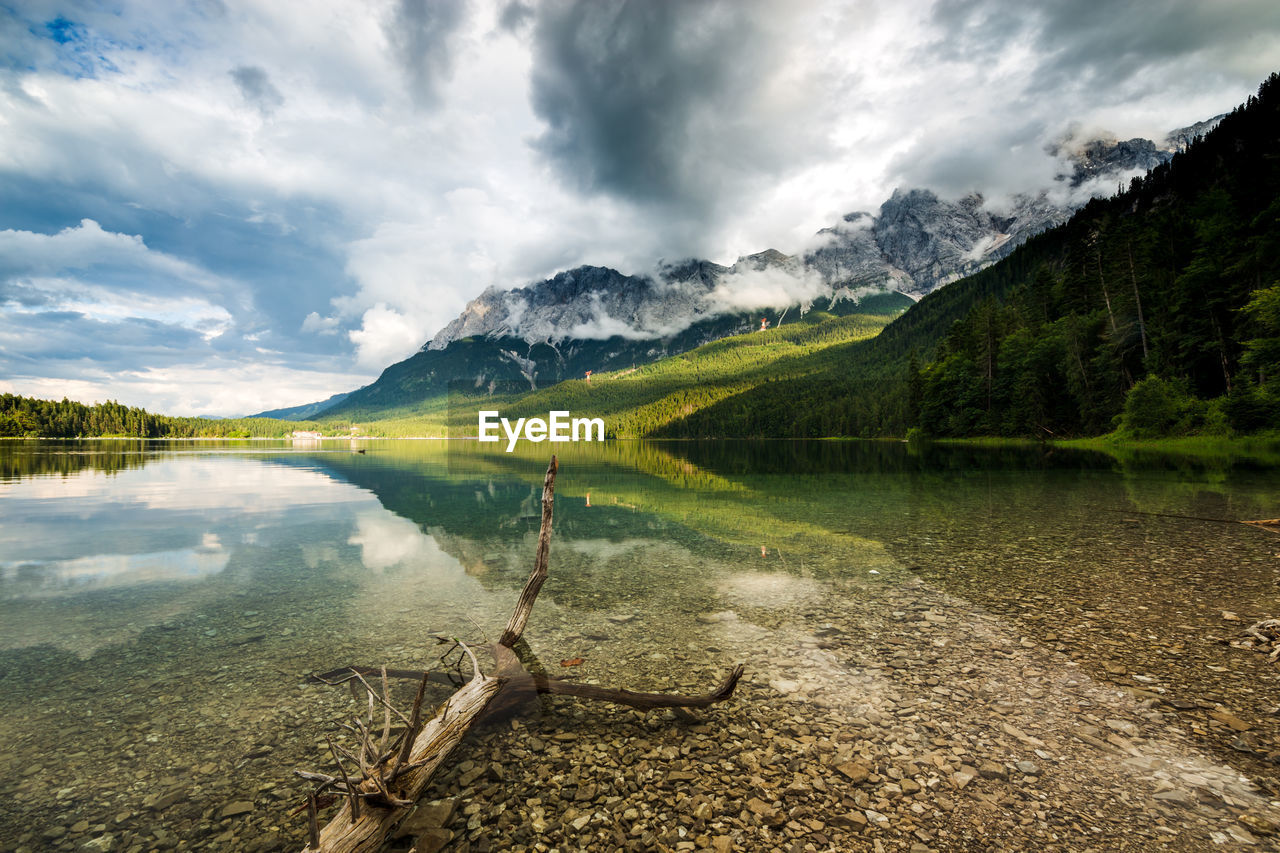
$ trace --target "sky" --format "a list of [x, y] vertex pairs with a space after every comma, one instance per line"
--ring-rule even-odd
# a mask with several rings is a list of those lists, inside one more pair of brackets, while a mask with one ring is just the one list
[[1045, 147], [1067, 136], [1155, 137], [1234, 108], [1280, 65], [1280, 5], [1272, 0], [935, 0], [556, 0], [271, 0], [61, 2], [0, 0], [0, 391], [89, 402], [111, 399], [168, 414], [234, 415], [310, 402], [369, 383], [389, 364], [411, 355], [484, 289], [521, 286], [581, 264], [602, 264], [633, 274], [691, 255], [724, 262], [771, 247], [792, 253], [847, 211], [876, 209], [895, 187], [927, 187], [952, 198], [977, 190], [992, 200], [1052, 184], [1057, 165]]

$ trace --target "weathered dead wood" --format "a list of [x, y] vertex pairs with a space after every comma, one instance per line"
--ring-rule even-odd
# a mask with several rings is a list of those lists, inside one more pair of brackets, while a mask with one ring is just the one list
[[1224, 524], [1245, 524], [1266, 530], [1273, 533], [1280, 533], [1280, 519], [1245, 520], [1197, 516], [1173, 513], [1168, 513], [1133, 510], [1110, 510], [1104, 509], [1103, 511], [1130, 516], [1134, 515], [1209, 522]]
[[534, 568], [523, 589], [516, 607], [499, 641], [499, 645], [511, 650], [521, 638], [534, 604], [546, 579], [553, 512], [554, 482], [558, 470], [557, 458], [553, 456], [545, 476], [541, 512], [541, 521]]
[[[535, 673], [528, 675], [537, 694], [572, 696], [624, 705], [641, 710], [650, 710], [660, 708], [703, 708], [728, 699], [734, 691], [744, 669], [741, 664], [732, 669], [719, 686], [707, 693], [690, 696], [682, 694], [631, 691], [623, 688], [607, 688], [570, 679]], [[314, 681], [330, 684], [342, 684], [356, 676], [352, 673], [368, 674], [380, 672], [377, 667], [353, 666], [310, 677]], [[451, 684], [446, 673], [411, 670], [387, 670], [388, 677]], [[508, 689], [504, 683], [503, 692]], [[488, 712], [493, 712], [492, 704]]]
[[[492, 675], [484, 675], [472, 650], [455, 639], [454, 644], [472, 663], [472, 677], [455, 692], [430, 721], [422, 722], [421, 708], [427, 683], [438, 682], [457, 687], [460, 680], [448, 673], [354, 666], [311, 676], [311, 680], [331, 684], [361, 684], [368, 697], [368, 724], [357, 718], [349, 728], [361, 743], [356, 755], [329, 743], [340, 776], [301, 771], [296, 774], [318, 784], [303, 807], [308, 811], [309, 839], [303, 853], [368, 853], [377, 849], [418, 798], [426, 784], [467, 732], [484, 716], [512, 712], [540, 692], [612, 702], [643, 710], [658, 708], [701, 708], [731, 698], [744, 669], [738, 664], [714, 691], [694, 696], [640, 692], [592, 685], [530, 672], [515, 649], [527, 649], [521, 641], [528, 619], [547, 575], [557, 460], [553, 455], [544, 480], [541, 522], [534, 566], [500, 640], [489, 648], [496, 664]], [[412, 711], [407, 717], [392, 706], [388, 681], [393, 678], [411, 678], [420, 681]], [[338, 812], [317, 835], [317, 800], [322, 790], [337, 791], [346, 799]], [[378, 705], [384, 710], [381, 737], [372, 733]], [[358, 764], [360, 779], [354, 783], [341, 757]], [[392, 738], [393, 715], [406, 725], [399, 737]], [[381, 694], [364, 676], [379, 675]]]
[[[399, 798], [411, 804], [416, 801], [435, 771], [464, 736], [500, 689], [500, 680], [477, 672], [475, 677], [449, 699], [439, 714], [428, 722], [413, 743], [408, 764], [418, 766], [397, 778]], [[377, 793], [377, 785], [367, 778], [357, 786], [367, 803], [358, 816], [353, 815], [351, 801], [346, 802], [320, 833], [318, 846], [304, 848], [325, 853], [351, 853], [376, 850], [388, 834], [404, 815], [404, 809], [393, 804], [377, 805], [368, 801], [368, 795]]]
[[1271, 519], [1249, 520], [1242, 523], [1259, 527], [1273, 533], [1280, 533], [1280, 518], [1273, 518]]

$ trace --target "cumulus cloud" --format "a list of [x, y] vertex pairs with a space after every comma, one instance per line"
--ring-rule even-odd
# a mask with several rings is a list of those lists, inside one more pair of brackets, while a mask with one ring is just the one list
[[195, 290], [218, 294], [234, 293], [237, 286], [194, 264], [167, 254], [149, 250], [141, 236], [106, 231], [93, 219], [83, 219], [78, 225], [65, 228], [55, 234], [46, 234], [17, 229], [0, 230], [0, 281], [7, 285], [26, 277], [52, 276], [67, 271], [98, 274], [118, 282], [122, 279], [143, 291], [171, 292], [175, 280]]
[[301, 331], [319, 334], [336, 334], [338, 323], [337, 319], [332, 317], [321, 317], [318, 312], [312, 311], [305, 317], [301, 327]]
[[78, 225], [51, 235], [12, 229], [0, 231], [0, 316], [30, 324], [38, 314], [48, 318], [78, 318], [101, 323], [148, 323], [173, 328], [176, 335], [190, 331], [208, 341], [225, 333], [235, 323], [233, 313], [221, 303], [226, 299], [239, 314], [249, 312], [243, 288], [182, 259], [148, 249], [141, 237], [105, 231], [96, 221], [85, 219]]
[[360, 328], [351, 331], [347, 334], [357, 348], [357, 365], [370, 370], [375, 370], [402, 359], [423, 346], [422, 336], [417, 325], [400, 312], [382, 303], [378, 303], [363, 313]]
[[89, 402], [117, 399], [175, 414], [242, 413], [275, 407], [284, 399], [300, 403], [323, 398], [321, 392], [339, 382], [354, 388], [363, 377], [325, 359], [319, 371], [295, 368], [286, 353], [263, 348], [252, 296], [241, 282], [231, 281], [189, 261], [149, 248], [140, 236], [108, 231], [88, 219], [50, 235], [16, 229], [0, 230], [0, 369], [6, 391], [60, 398], [72, 393]]

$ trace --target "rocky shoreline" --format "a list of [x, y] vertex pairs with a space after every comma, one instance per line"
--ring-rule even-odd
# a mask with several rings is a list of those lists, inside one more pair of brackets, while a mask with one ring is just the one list
[[[462, 763], [428, 792], [438, 803], [405, 825], [419, 850], [789, 850], [802, 851], [885, 850], [1138, 850], [1273, 849], [1280, 829], [1280, 803], [1245, 775], [1205, 754], [1194, 732], [1197, 723], [1158, 696], [1094, 681], [1076, 664], [1035, 641], [1009, 634], [1000, 618], [970, 612], [914, 579], [888, 592], [892, 607], [881, 611], [823, 603], [816, 632], [786, 622], [767, 628], [736, 612], [708, 615], [707, 644], [733, 659], [745, 653], [752, 676], [730, 705], [709, 711], [697, 724], [662, 715], [574, 707], [560, 700], [543, 717], [479, 736], [461, 756]], [[1248, 725], [1232, 714], [1215, 709], [1210, 726]]]
[[[706, 690], [737, 660], [749, 671], [733, 700], [692, 717], [551, 700], [529, 715], [480, 731], [455, 752], [453, 769], [436, 779], [394, 848], [427, 851], [710, 850], [878, 851], [1021, 850], [1276, 850], [1280, 821], [1275, 765], [1254, 751], [1232, 761], [1213, 746], [1224, 739], [1269, 732], [1260, 688], [1257, 708], [1190, 702], [1157, 686], [1108, 683], [1105, 667], [1029, 637], [1015, 621], [977, 608], [886, 562], [866, 577], [822, 581], [795, 574], [750, 572], [722, 577], [714, 601], [731, 609], [693, 613], [585, 612], [542, 601], [530, 630], [535, 652], [549, 662], [579, 651], [587, 661], [574, 672], [589, 681], [642, 689]], [[40, 760], [50, 740], [18, 740], [18, 772], [4, 783], [3, 851], [301, 850], [305, 820], [293, 814], [305, 789], [289, 772], [326, 766], [323, 735], [352, 710], [350, 697], [336, 689], [311, 686], [228, 659], [206, 688], [223, 702], [179, 698], [174, 682], [155, 681], [141, 706], [131, 694], [73, 723], [84, 748], [70, 754], [71, 776], [60, 777]], [[298, 662], [318, 659], [320, 638], [252, 636], [246, 642], [293, 642]], [[47, 697], [46, 725], [72, 725], [56, 692]], [[422, 648], [381, 649], [390, 660], [429, 664]], [[1216, 646], [1219, 652], [1265, 661], [1253, 651]], [[375, 651], [352, 646], [353, 660], [374, 660]], [[99, 763], [97, 749], [117, 755], [115, 767]], [[18, 802], [39, 805], [19, 817], [11, 811]], [[72, 697], [83, 687], [71, 682], [59, 688]]]

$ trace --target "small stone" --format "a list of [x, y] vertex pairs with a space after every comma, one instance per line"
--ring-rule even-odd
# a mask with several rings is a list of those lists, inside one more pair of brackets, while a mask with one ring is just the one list
[[786, 818], [782, 812], [771, 805], [757, 798], [751, 798], [746, 804], [748, 810], [760, 817], [764, 822], [772, 826], [780, 826], [785, 822]]
[[153, 797], [149, 797], [144, 802], [144, 806], [158, 812], [166, 810], [177, 803], [187, 799], [187, 793], [184, 789], [178, 788]]
[[51, 840], [60, 838], [67, 833], [67, 829], [65, 826], [57, 825], [44, 830], [42, 834], [43, 837]]
[[711, 847], [718, 853], [730, 853], [733, 848], [732, 838], [728, 836], [716, 836], [711, 839]]
[[1045, 742], [1030, 735], [1012, 724], [1005, 722], [1001, 722], [1001, 730], [1005, 733], [1014, 737], [1024, 744], [1035, 747], [1045, 747]]
[[698, 617], [699, 621], [705, 624], [713, 624], [723, 622], [738, 621], [740, 617], [732, 609], [714, 613], [703, 614]]
[[1130, 737], [1136, 737], [1141, 733], [1135, 724], [1125, 720], [1113, 718], [1108, 718], [1104, 721], [1108, 727], [1115, 731]]
[[1156, 793], [1153, 798], [1159, 801], [1167, 802], [1186, 807], [1193, 805], [1195, 801], [1194, 797], [1187, 791], [1179, 789], [1173, 789]]
[[890, 823], [889, 818], [882, 813], [871, 809], [865, 809], [864, 813], [868, 821], [879, 828], [884, 829], [888, 827]]
[[1208, 711], [1208, 716], [1224, 724], [1237, 731], [1247, 731], [1253, 728], [1252, 725], [1244, 721], [1230, 712], [1223, 709], [1217, 709]]
[[1246, 812], [1237, 817], [1237, 821], [1259, 835], [1270, 836], [1280, 832], [1280, 825], [1264, 817], [1251, 813]]
[[1038, 775], [1039, 769], [1035, 763], [1028, 760], [1017, 761], [1015, 767], [1021, 772], [1026, 775], [1033, 776]]
[[75, 834], [81, 834], [87, 831], [90, 825], [88, 820], [82, 819], [71, 826], [70, 831]]
[[869, 776], [871, 769], [865, 762], [855, 761], [849, 761], [836, 766], [836, 770], [846, 777], [854, 784], [859, 784], [865, 781]]
[[979, 774], [986, 779], [1007, 779], [1007, 769], [1002, 765], [994, 762], [988, 761], [982, 764], [979, 768]]
[[450, 798], [420, 805], [401, 827], [398, 836], [410, 835], [419, 836], [433, 829], [439, 829], [447, 826], [452, 818], [457, 806], [457, 799]]
[[867, 821], [865, 816], [860, 812], [854, 811], [847, 814], [830, 816], [827, 822], [834, 826], [851, 829], [861, 829], [866, 826]]
[[437, 853], [453, 840], [454, 834], [451, 830], [442, 828], [434, 828], [425, 831], [415, 837], [415, 847], [416, 853]]
[[248, 814], [253, 812], [254, 808], [253, 804], [248, 801], [235, 801], [224, 806], [219, 815], [222, 819]]

